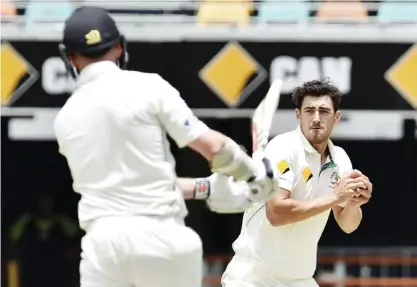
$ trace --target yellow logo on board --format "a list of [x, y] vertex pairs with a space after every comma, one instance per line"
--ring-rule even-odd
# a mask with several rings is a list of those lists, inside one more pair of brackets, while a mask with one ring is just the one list
[[385, 74], [385, 78], [397, 91], [414, 109], [417, 109], [417, 44], [415, 44], [404, 54], [401, 57]]
[[226, 104], [230, 107], [235, 107], [241, 104], [245, 98], [251, 94], [266, 79], [267, 74], [263, 67], [254, 59], [247, 52], [243, 47], [236, 42], [230, 42], [200, 71], [199, 75], [203, 82]]
[[1, 105], [6, 106], [11, 104], [19, 98], [38, 78], [38, 73], [16, 50], [8, 43], [2, 43], [0, 55], [1, 59]]

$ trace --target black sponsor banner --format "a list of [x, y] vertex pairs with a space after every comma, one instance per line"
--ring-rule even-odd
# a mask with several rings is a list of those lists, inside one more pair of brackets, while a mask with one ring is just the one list
[[[291, 89], [297, 84], [306, 80], [328, 76], [344, 93], [343, 109], [376, 110], [411, 110], [416, 97], [410, 85], [398, 89], [403, 79], [398, 80], [396, 88], [388, 79], [387, 71], [397, 63], [406, 52], [414, 49], [411, 44], [379, 43], [299, 43], [277, 42], [173, 42], [157, 43], [130, 42], [128, 46], [130, 57], [129, 69], [160, 74], [176, 88], [180, 91], [182, 96], [192, 108], [254, 108], [267, 93], [271, 79], [280, 77], [284, 80], [283, 95], [279, 108], [287, 109], [292, 108], [290, 96]], [[63, 105], [72, 89], [73, 83], [65, 72], [63, 64], [59, 57], [57, 42], [19, 42], [2, 43], [7, 46], [7, 60], [1, 75], [6, 75], [10, 71], [7, 82], [8, 86], [2, 89], [2, 102], [7, 105], [21, 107], [59, 107]], [[19, 84], [13, 85], [15, 78], [19, 79]], [[23, 65], [15, 62], [26, 61]], [[406, 69], [410, 69], [410, 65], [404, 65]], [[405, 72], [396, 75], [408, 74]]]

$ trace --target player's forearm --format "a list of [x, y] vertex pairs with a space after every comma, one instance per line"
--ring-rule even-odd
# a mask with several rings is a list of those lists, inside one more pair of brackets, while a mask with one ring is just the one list
[[211, 186], [210, 179], [208, 178], [177, 178], [177, 184], [181, 190], [183, 194], [184, 199], [187, 200], [194, 199], [201, 200], [205, 200], [210, 196], [211, 190]]
[[260, 174], [259, 168], [251, 157], [234, 141], [230, 138], [214, 130], [209, 130], [203, 134], [197, 139], [190, 143], [188, 146], [198, 152], [209, 161], [213, 172], [215, 172], [233, 177], [237, 180], [243, 180], [245, 181]]
[[205, 200], [209, 209], [214, 212], [219, 213], [225, 213], [229, 214], [234, 213], [241, 213], [254, 204], [260, 202], [264, 202], [268, 197], [269, 193], [265, 192], [257, 183], [248, 183], [243, 181], [235, 182], [230, 177], [218, 174], [212, 174], [211, 176], [203, 178], [177, 178], [177, 184], [182, 191], [185, 199]]
[[185, 200], [192, 199], [193, 199], [195, 195], [196, 181], [194, 178], [177, 178], [177, 183], [183, 194]]
[[222, 134], [214, 130], [210, 129], [204, 133], [199, 137], [188, 145], [191, 148], [196, 151], [201, 155], [207, 160], [211, 162], [214, 156], [219, 153], [225, 144], [229, 139], [229, 138]]
[[356, 230], [359, 226], [362, 219], [362, 211], [360, 207], [351, 206], [347, 205], [346, 207], [338, 207], [338, 206], [333, 208], [336, 220], [341, 229], [346, 233], [351, 233]]
[[328, 210], [332, 208], [335, 204], [335, 198], [331, 196], [325, 196], [327, 197], [322, 197], [309, 201], [303, 201], [295, 200], [290, 198], [282, 200], [278, 200], [274, 199], [266, 203], [266, 207], [267, 217], [270, 222], [273, 226], [281, 226], [294, 223], [305, 220]]

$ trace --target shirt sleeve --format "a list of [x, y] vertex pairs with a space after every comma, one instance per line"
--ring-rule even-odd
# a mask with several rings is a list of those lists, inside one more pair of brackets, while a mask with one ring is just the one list
[[[341, 179], [347, 176], [353, 169], [353, 167], [350, 159], [346, 152], [342, 148], [338, 147], [342, 156], [340, 172]], [[338, 205], [341, 207], [345, 207], [347, 203], [348, 202], [345, 202]]]
[[350, 159], [345, 150], [339, 147], [340, 150], [343, 157], [343, 165], [341, 171], [341, 176], [342, 178], [347, 176], [353, 169], [352, 163]]
[[157, 106], [157, 115], [166, 131], [175, 141], [180, 148], [183, 148], [209, 130], [207, 126], [195, 116], [191, 110], [180, 96], [179, 92], [166, 81], [160, 77], [161, 81], [159, 83]]
[[273, 162], [276, 166], [280, 174], [279, 183], [280, 188], [286, 189], [291, 192], [296, 184], [296, 178], [294, 168], [295, 164], [294, 163], [293, 149], [289, 143], [288, 145], [288, 140], [282, 137], [277, 137], [272, 140], [269, 143], [266, 147], [265, 152], [266, 157]]
[[349, 157], [347, 157], [346, 166], [343, 177], [346, 177], [353, 169], [353, 167], [351, 161]]

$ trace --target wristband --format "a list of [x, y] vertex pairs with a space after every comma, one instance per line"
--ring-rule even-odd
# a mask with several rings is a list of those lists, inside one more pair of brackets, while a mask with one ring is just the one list
[[207, 199], [210, 195], [210, 183], [209, 179], [205, 178], [197, 178], [196, 177], [195, 182], [194, 199], [199, 200], [203, 200]]

